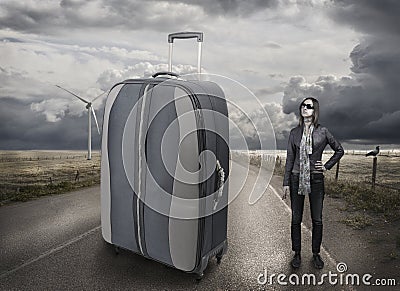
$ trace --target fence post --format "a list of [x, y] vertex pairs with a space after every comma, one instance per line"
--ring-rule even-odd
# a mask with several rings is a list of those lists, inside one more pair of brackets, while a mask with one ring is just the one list
[[340, 159], [337, 163], [336, 169], [335, 180], [336, 181], [338, 181], [339, 169], [340, 161]]
[[75, 182], [78, 181], [79, 182], [80, 177], [80, 173], [79, 169], [77, 169], [75, 177]]
[[372, 181], [372, 189], [375, 190], [376, 175], [377, 165], [377, 157], [374, 157], [373, 160], [373, 166]]

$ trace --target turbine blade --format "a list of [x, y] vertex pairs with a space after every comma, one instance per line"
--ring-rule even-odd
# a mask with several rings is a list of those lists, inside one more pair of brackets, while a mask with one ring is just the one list
[[57, 87], [71, 94], [79, 99], [85, 103], [89, 104], [88, 103], [90, 102], [86, 100], [70, 91], [58, 85], [54, 85]]
[[100, 132], [98, 123], [95, 112], [92, 105], [91, 107], [90, 105], [93, 115], [96, 125], [99, 135], [100, 135]]
[[108, 91], [105, 91], [99, 95], [92, 100], [92, 103], [106, 93]]

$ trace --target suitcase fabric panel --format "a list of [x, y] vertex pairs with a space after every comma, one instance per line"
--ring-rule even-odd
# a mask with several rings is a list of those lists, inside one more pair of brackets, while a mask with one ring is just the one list
[[141, 203], [143, 210], [142, 229], [143, 227], [143, 246], [149, 257], [173, 266], [170, 254], [168, 226], [169, 224], [169, 217], [165, 215], [169, 213], [171, 202], [171, 194], [173, 190], [174, 177], [170, 175], [165, 167], [164, 163], [166, 163], [171, 167], [175, 167], [177, 156], [178, 140], [177, 136], [169, 141], [168, 146], [174, 147], [174, 151], [170, 151], [169, 155], [161, 157], [161, 144], [163, 136], [170, 123], [177, 118], [175, 107], [173, 100], [174, 87], [155, 86], [151, 90], [148, 95], [143, 109], [146, 113], [148, 117], [143, 122], [146, 129], [145, 137], [145, 159], [143, 172], [141, 186], [141, 198], [146, 204]]
[[[124, 160], [122, 151], [123, 147], [123, 139], [126, 122], [131, 111], [139, 99], [141, 84], [128, 84], [122, 87], [110, 111], [108, 133], [108, 149], [110, 170], [111, 174], [110, 178], [111, 198], [111, 219], [112, 241], [115, 244], [124, 248], [137, 252], [138, 248], [135, 230], [135, 220], [134, 215], [136, 206], [136, 195], [133, 190], [126, 175], [125, 169], [123, 164]], [[136, 131], [136, 124], [128, 124], [131, 126], [126, 130]]]
[[[204, 128], [199, 129], [206, 138], [206, 143], [205, 147], [206, 151], [211, 151], [216, 158], [216, 145], [215, 122], [214, 113], [212, 110], [212, 105], [208, 96], [202, 86], [202, 82], [193, 82], [186, 82], [191, 91], [196, 95], [200, 105], [201, 105]], [[202, 183], [203, 195], [207, 197], [206, 204], [203, 204], [203, 214], [209, 214], [213, 213], [214, 202], [212, 195], [216, 194], [216, 188], [217, 176], [215, 170], [216, 166], [216, 162], [215, 158], [211, 158], [206, 154], [206, 163], [208, 168], [207, 173], [213, 172], [207, 180]], [[201, 256], [206, 254], [212, 249], [212, 227], [213, 215], [207, 215], [206, 217], [202, 217], [203, 228], [202, 235], [203, 242], [201, 252]]]
[[[172, 216], [169, 221], [169, 238], [171, 257], [175, 267], [185, 271], [190, 271], [195, 268], [197, 259], [198, 231], [199, 222], [197, 218], [199, 214], [199, 202], [196, 200], [200, 197], [199, 188], [199, 158], [197, 121], [192, 102], [187, 93], [180, 88], [175, 88], [175, 92], [174, 96], [176, 112], [180, 118], [178, 121], [180, 144], [178, 150], [179, 154], [174, 176], [174, 181], [170, 214]], [[183, 210], [189, 216], [196, 217], [192, 219], [186, 219], [172, 218], [181, 216]], [[188, 205], [180, 203], [180, 198], [191, 200], [195, 203]], [[177, 149], [171, 148], [171, 153]]]
[[[227, 239], [227, 222], [229, 183], [228, 184], [229, 172], [229, 124], [227, 119], [221, 117], [218, 113], [215, 117], [216, 132], [220, 133], [217, 137], [217, 155], [225, 174], [225, 182], [223, 190], [223, 196], [219, 202], [222, 209], [217, 207], [217, 211], [213, 216], [213, 233], [212, 235], [213, 239], [212, 248], [215, 248]], [[219, 85], [213, 82], [203, 82], [202, 86], [207, 92], [210, 97], [210, 100], [212, 104], [213, 110], [220, 113], [227, 118], [228, 116], [228, 111], [224, 93]]]
[[[146, 155], [149, 168], [146, 177], [146, 187], [144, 196], [147, 205], [144, 206], [144, 226], [147, 254], [154, 259], [170, 264], [179, 269], [189, 271], [194, 269], [196, 262], [198, 235], [198, 219], [185, 220], [173, 218], [174, 216], [185, 215], [191, 214], [196, 215], [198, 211], [197, 201], [194, 205], [194, 209], [189, 209], [181, 205], [180, 198], [199, 198], [198, 176], [193, 182], [193, 176], [189, 177], [194, 184], [185, 183], [186, 177], [183, 172], [183, 168], [178, 164], [178, 154], [183, 167], [191, 172], [198, 171], [197, 126], [192, 103], [186, 92], [170, 84], [154, 86], [151, 96], [149, 118], [152, 122], [149, 127], [146, 140]], [[151, 210], [147, 206], [158, 202], [157, 206], [168, 213], [170, 217], [161, 214]], [[180, 122], [177, 117], [183, 115], [184, 121]], [[188, 131], [191, 133], [185, 136]]]
[[110, 174], [108, 152], [108, 131], [109, 117], [112, 106], [113, 103], [123, 85], [124, 84], [119, 84], [112, 88], [106, 100], [103, 117], [102, 139], [101, 141], [102, 145], [101, 160], [101, 217], [102, 235], [105, 241], [112, 244], [111, 227], [111, 201], [110, 178]]
[[[227, 105], [225, 95], [220, 86], [213, 82], [207, 81], [201, 82], [190, 82], [193, 92], [204, 92], [207, 94], [199, 94], [199, 99], [202, 109], [210, 110], [213, 112], [212, 117], [204, 118], [207, 123], [207, 128], [215, 130], [215, 133], [207, 132], [207, 149], [212, 149], [224, 170], [225, 176], [225, 183], [229, 175], [229, 147], [227, 143], [229, 140], [229, 124], [227, 119], [228, 115]], [[218, 202], [217, 207], [211, 216], [206, 218], [206, 233], [204, 234], [207, 239], [202, 251], [205, 254], [217, 247], [227, 239], [227, 216], [228, 194], [228, 183], [226, 183], [224, 185], [222, 198]], [[208, 181], [213, 191], [217, 191], [217, 180], [215, 176], [214, 180]], [[211, 241], [208, 240], [210, 237]]]

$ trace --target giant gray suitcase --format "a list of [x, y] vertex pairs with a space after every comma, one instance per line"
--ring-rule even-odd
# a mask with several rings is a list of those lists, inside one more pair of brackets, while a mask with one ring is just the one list
[[[187, 272], [195, 273], [202, 277], [210, 257], [216, 256], [218, 263], [227, 249], [227, 216], [229, 159], [227, 106], [223, 91], [217, 84], [207, 81], [189, 81], [174, 77], [175, 73], [156, 73], [152, 78], [126, 80], [115, 85], [110, 91], [106, 101], [103, 121], [101, 165], [101, 220], [103, 239], [111, 244], [138, 253], [146, 257]], [[171, 71], [172, 46], [175, 38], [197, 38], [199, 45], [199, 61], [198, 66], [200, 71], [202, 33], [178, 33], [169, 35], [170, 51], [170, 69]]]

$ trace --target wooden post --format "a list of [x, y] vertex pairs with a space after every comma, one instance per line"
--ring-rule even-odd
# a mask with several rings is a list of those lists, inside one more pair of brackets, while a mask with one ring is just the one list
[[372, 181], [372, 189], [375, 190], [376, 175], [377, 165], [377, 157], [374, 157], [373, 160], [373, 166]]
[[335, 180], [336, 181], [338, 181], [339, 169], [340, 161], [340, 159], [337, 163], [336, 169]]

